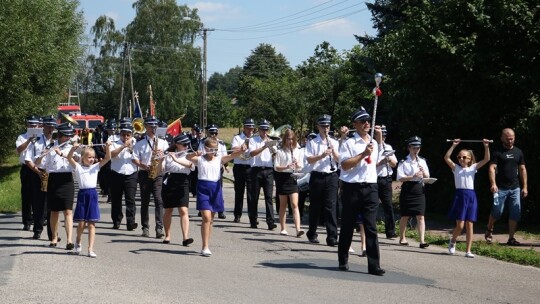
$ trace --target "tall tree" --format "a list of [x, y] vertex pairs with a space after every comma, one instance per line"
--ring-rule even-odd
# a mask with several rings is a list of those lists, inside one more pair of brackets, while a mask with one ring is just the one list
[[[24, 129], [24, 117], [30, 114], [55, 114], [57, 105], [70, 84], [77, 69], [78, 60], [82, 54], [82, 50], [79, 44], [82, 38], [84, 20], [81, 12], [77, 10], [78, 1], [66, 0], [38, 0], [32, 1], [15, 0], [11, 1], [3, 1], [0, 13], [0, 109], [0, 121], [0, 141], [7, 143], [14, 143], [18, 132]], [[0, 161], [13, 152], [13, 144], [0, 145]]]

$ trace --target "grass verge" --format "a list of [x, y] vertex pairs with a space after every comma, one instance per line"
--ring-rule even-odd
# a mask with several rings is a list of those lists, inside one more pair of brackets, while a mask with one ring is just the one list
[[20, 167], [17, 156], [10, 156], [4, 163], [0, 164], [0, 213], [14, 213], [20, 211], [21, 206], [20, 179], [19, 173], [20, 171]]
[[[512, 263], [540, 268], [540, 252], [537, 251], [531, 248], [521, 248], [509, 247], [504, 244], [494, 243], [490, 244], [484, 241], [474, 241], [471, 249], [472, 253], [486, 257], [496, 258], [495, 259]], [[440, 246], [446, 249], [449, 241], [448, 237], [443, 235], [431, 233], [428, 231], [425, 235], [425, 241], [430, 244]], [[409, 229], [406, 234], [407, 238], [412, 238], [419, 241], [419, 239], [417, 231]], [[456, 249], [464, 253], [466, 249], [466, 243], [457, 241]], [[377, 227], [379, 233], [384, 233], [384, 222], [378, 222]], [[531, 237], [536, 238], [539, 236], [531, 235]]]

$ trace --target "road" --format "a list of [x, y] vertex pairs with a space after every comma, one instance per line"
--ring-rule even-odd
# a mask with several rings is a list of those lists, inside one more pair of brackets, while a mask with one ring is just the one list
[[[537, 303], [540, 295], [540, 269], [512, 264], [478, 256], [473, 259], [464, 258], [462, 251], [453, 256], [446, 255], [446, 248], [433, 246], [422, 250], [410, 239], [411, 247], [399, 246], [397, 240], [387, 240], [380, 234], [381, 266], [387, 271], [384, 277], [367, 275], [367, 260], [357, 255], [350, 258], [350, 272], [340, 272], [337, 267], [337, 247], [309, 244], [306, 239], [279, 235], [279, 229], [269, 231], [265, 229], [263, 203], [259, 203], [260, 229], [250, 229], [246, 214], [240, 223], [232, 223], [234, 190], [231, 183], [224, 183], [224, 193], [228, 218], [224, 220], [215, 219], [210, 248], [214, 254], [210, 257], [200, 257], [200, 218], [196, 217], [195, 202], [191, 201], [191, 236], [196, 241], [189, 247], [182, 247], [178, 216], [173, 218], [173, 236], [171, 244], [165, 245], [158, 239], [140, 237], [141, 230], [127, 231], [124, 222], [120, 230], [111, 230], [110, 205], [101, 201], [102, 221], [98, 223], [95, 250], [98, 255], [96, 259], [68, 254], [65, 250], [65, 232], [61, 230], [60, 236], [64, 239], [57, 249], [49, 249], [47, 239], [32, 240], [32, 232], [22, 231], [20, 214], [0, 214], [0, 294], [4, 303], [206, 303], [415, 303]], [[353, 246], [359, 252], [359, 237], [355, 234]], [[325, 240], [324, 230], [320, 228], [319, 239]], [[87, 240], [85, 235], [82, 253], [86, 253]], [[289, 233], [293, 234], [294, 228], [289, 219]]]

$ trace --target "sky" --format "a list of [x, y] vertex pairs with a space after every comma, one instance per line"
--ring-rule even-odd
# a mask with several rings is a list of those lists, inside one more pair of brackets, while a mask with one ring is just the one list
[[[209, 76], [216, 72], [223, 73], [236, 66], [243, 66], [246, 59], [256, 47], [262, 43], [270, 44], [280, 53], [284, 55], [292, 67], [297, 66], [314, 54], [315, 47], [325, 40], [338, 51], [349, 50], [357, 43], [353, 35], [375, 34], [371, 20], [371, 14], [362, 0], [239, 0], [193, 1], [177, 0], [178, 4], [198, 9], [198, 14], [205, 28], [211, 28], [215, 31], [208, 31], [207, 46], [207, 75]], [[89, 29], [100, 15], [106, 15], [114, 19], [117, 29], [123, 28], [133, 20], [135, 12], [132, 6], [134, 0], [80, 0], [81, 6], [86, 22], [86, 32], [90, 38]], [[196, 44], [202, 48], [203, 40], [200, 36]]]

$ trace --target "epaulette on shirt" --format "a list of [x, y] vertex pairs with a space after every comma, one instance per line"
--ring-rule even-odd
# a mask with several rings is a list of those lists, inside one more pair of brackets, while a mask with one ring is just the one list
[[225, 143], [221, 140], [216, 141], [219, 142], [217, 143], [222, 145]]

